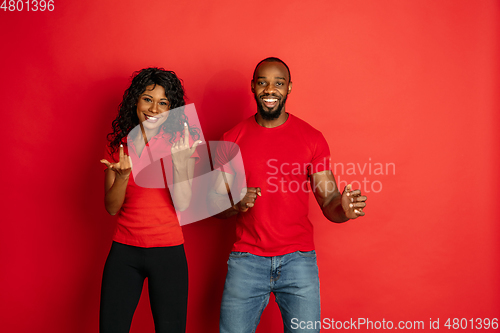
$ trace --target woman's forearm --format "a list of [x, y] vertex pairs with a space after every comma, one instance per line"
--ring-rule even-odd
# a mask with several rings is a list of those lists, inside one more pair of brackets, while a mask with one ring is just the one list
[[110, 189], [106, 192], [105, 197], [105, 208], [109, 214], [114, 215], [119, 211], [124, 202], [127, 184], [128, 184], [129, 176], [123, 177], [116, 176], [114, 182]]
[[186, 210], [189, 206], [192, 195], [191, 180], [189, 173], [189, 166], [190, 162], [187, 162], [183, 165], [176, 165], [174, 162], [173, 179], [174, 183], [173, 188], [172, 198], [174, 202], [174, 205], [178, 211], [182, 211]]

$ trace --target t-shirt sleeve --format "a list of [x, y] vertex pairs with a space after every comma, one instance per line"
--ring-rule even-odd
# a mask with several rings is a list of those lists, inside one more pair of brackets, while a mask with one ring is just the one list
[[317, 140], [316, 138], [315, 142], [309, 175], [319, 172], [327, 170], [331, 170], [330, 161], [330, 152], [328, 144], [326, 140], [322, 134], [318, 132]]
[[234, 160], [239, 150], [236, 144], [232, 142], [226, 140], [225, 134], [217, 143], [215, 147], [211, 145], [212, 151], [212, 158], [214, 170], [221, 170], [226, 173], [235, 174], [236, 172], [234, 164]]

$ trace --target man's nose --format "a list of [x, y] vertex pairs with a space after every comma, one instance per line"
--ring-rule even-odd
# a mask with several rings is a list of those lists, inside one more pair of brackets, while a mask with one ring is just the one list
[[276, 87], [274, 85], [270, 84], [268, 86], [267, 84], [264, 90], [265, 93], [271, 94], [275, 92], [276, 91]]

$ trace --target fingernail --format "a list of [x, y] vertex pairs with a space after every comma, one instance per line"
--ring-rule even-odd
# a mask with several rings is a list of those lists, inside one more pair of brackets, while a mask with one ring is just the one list
[[187, 126], [187, 124], [188, 123], [184, 122], [184, 126]]
[[121, 145], [120, 143], [120, 147], [123, 147], [122, 143]]
[[348, 206], [352, 208], [353, 206], [353, 204], [351, 204]]
[[261, 192], [257, 192], [258, 195], [261, 196], [262, 196]]

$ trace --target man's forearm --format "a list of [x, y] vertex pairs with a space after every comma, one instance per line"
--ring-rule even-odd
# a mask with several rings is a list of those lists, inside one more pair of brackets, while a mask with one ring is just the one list
[[345, 214], [341, 201], [342, 195], [338, 195], [334, 197], [328, 202], [325, 202], [324, 206], [322, 208], [323, 213], [326, 218], [331, 221], [337, 223], [342, 223], [348, 221], [349, 219]]
[[223, 209], [220, 207], [226, 207], [228, 200], [228, 196], [224, 194], [219, 194], [215, 191], [209, 191], [207, 201], [209, 212], [214, 216], [220, 219], [226, 219], [238, 214], [237, 205], [228, 208], [222, 211], [219, 210]]

